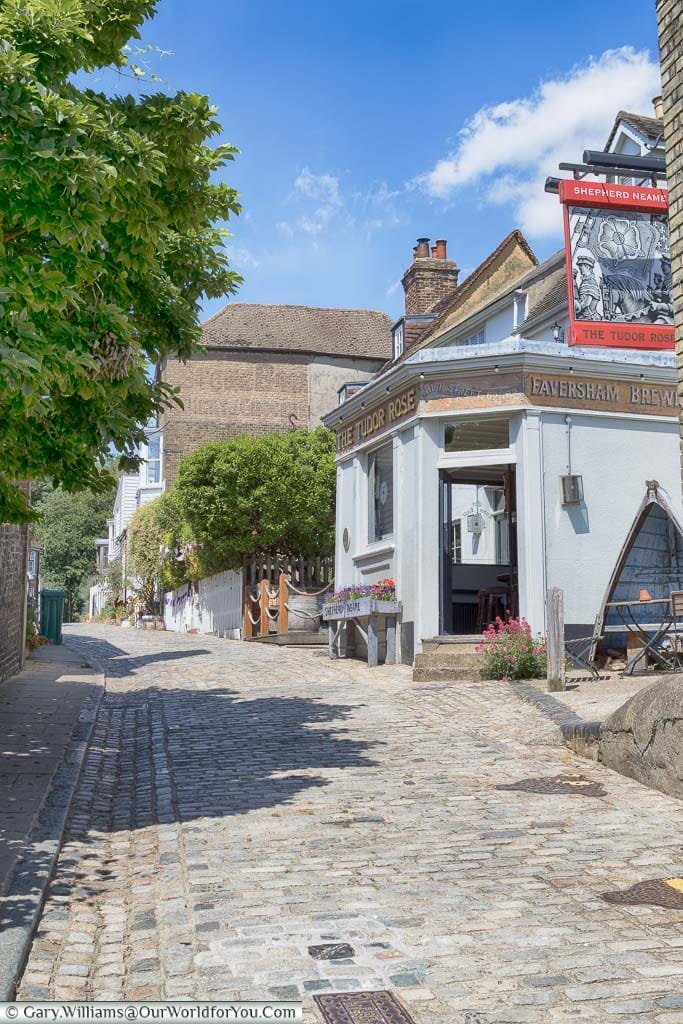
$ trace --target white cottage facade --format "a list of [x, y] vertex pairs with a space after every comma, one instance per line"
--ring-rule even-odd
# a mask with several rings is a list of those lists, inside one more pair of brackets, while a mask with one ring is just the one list
[[[678, 413], [674, 352], [568, 346], [567, 270], [564, 249], [540, 265], [520, 232], [514, 232], [461, 284], [456, 263], [446, 256], [446, 241], [417, 240], [412, 263], [404, 275], [405, 313], [394, 326], [393, 360], [361, 389], [341, 390], [340, 403], [323, 421], [336, 432], [338, 464], [336, 578], [338, 588], [393, 577], [403, 609], [400, 636], [401, 658], [410, 664], [428, 640], [475, 636], [497, 615], [523, 615], [537, 634], [546, 632], [546, 590], [556, 586], [564, 591], [566, 632], [570, 637], [591, 633], [609, 580], [649, 480], [656, 480], [675, 514], [681, 513]], [[662, 133], [659, 119], [619, 112], [605, 149], [630, 154], [661, 153]]]

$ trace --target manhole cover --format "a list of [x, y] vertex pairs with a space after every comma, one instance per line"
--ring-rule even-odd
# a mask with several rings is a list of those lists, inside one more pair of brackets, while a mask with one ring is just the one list
[[520, 791], [539, 794], [553, 794], [576, 795], [595, 797], [603, 797], [607, 795], [606, 791], [601, 784], [593, 781], [578, 773], [563, 773], [556, 776], [524, 779], [514, 783], [502, 784], [495, 787], [499, 790], [514, 791]]
[[308, 946], [308, 952], [311, 957], [316, 960], [333, 960], [349, 958], [355, 956], [355, 951], [352, 946], [346, 943], [330, 943], [326, 944]]
[[673, 909], [683, 910], [683, 878], [678, 878], [648, 880], [636, 883], [626, 890], [600, 893], [602, 899], [611, 904], [630, 905], [653, 905]]
[[319, 995], [314, 997], [327, 1024], [415, 1024], [415, 1022], [389, 991], [372, 991], [368, 992], [346, 993]]

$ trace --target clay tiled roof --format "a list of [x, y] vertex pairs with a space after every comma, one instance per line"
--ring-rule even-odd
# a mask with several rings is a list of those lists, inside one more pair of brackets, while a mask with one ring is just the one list
[[452, 309], [460, 305], [462, 301], [482, 280], [498, 258], [515, 245], [519, 245], [533, 263], [537, 264], [538, 260], [522, 233], [517, 229], [513, 229], [477, 268], [475, 268], [450, 296], [435, 305], [430, 311], [437, 314], [437, 318], [430, 326], [423, 339], [409, 354], [418, 349], [425, 347], [432, 341], [441, 334], [447, 325], [448, 318]]
[[209, 348], [301, 352], [317, 354], [375, 359], [385, 359], [390, 356], [392, 319], [380, 312], [367, 310], [321, 308], [305, 306], [232, 302], [228, 304], [202, 325], [202, 344]]
[[620, 122], [624, 121], [639, 134], [649, 139], [655, 140], [663, 135], [663, 121], [657, 118], [623, 111], [619, 111], [607, 141], [604, 148], [606, 152], [609, 150], [615, 137]]
[[566, 258], [563, 249], [542, 263], [534, 274], [530, 276], [519, 286], [528, 289], [529, 299], [528, 313], [525, 319], [519, 326], [516, 333], [523, 336], [526, 331], [541, 323], [555, 310], [567, 305], [568, 297], [567, 291]]

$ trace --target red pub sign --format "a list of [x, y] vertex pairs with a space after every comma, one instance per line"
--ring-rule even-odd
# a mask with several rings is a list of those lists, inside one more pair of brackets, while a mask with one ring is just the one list
[[674, 330], [668, 222], [668, 194], [666, 189], [584, 180], [562, 180], [559, 193], [564, 212], [570, 328], [569, 345], [661, 350], [674, 348]]

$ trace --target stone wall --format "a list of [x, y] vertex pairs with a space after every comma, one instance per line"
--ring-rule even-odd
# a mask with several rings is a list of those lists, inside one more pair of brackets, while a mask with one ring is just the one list
[[676, 332], [679, 399], [683, 408], [683, 14], [681, 0], [658, 0], [657, 7], [661, 67], [664, 128], [670, 208], [669, 216]]
[[0, 526], [0, 680], [19, 672], [23, 664], [27, 583], [28, 527], [4, 524]]

